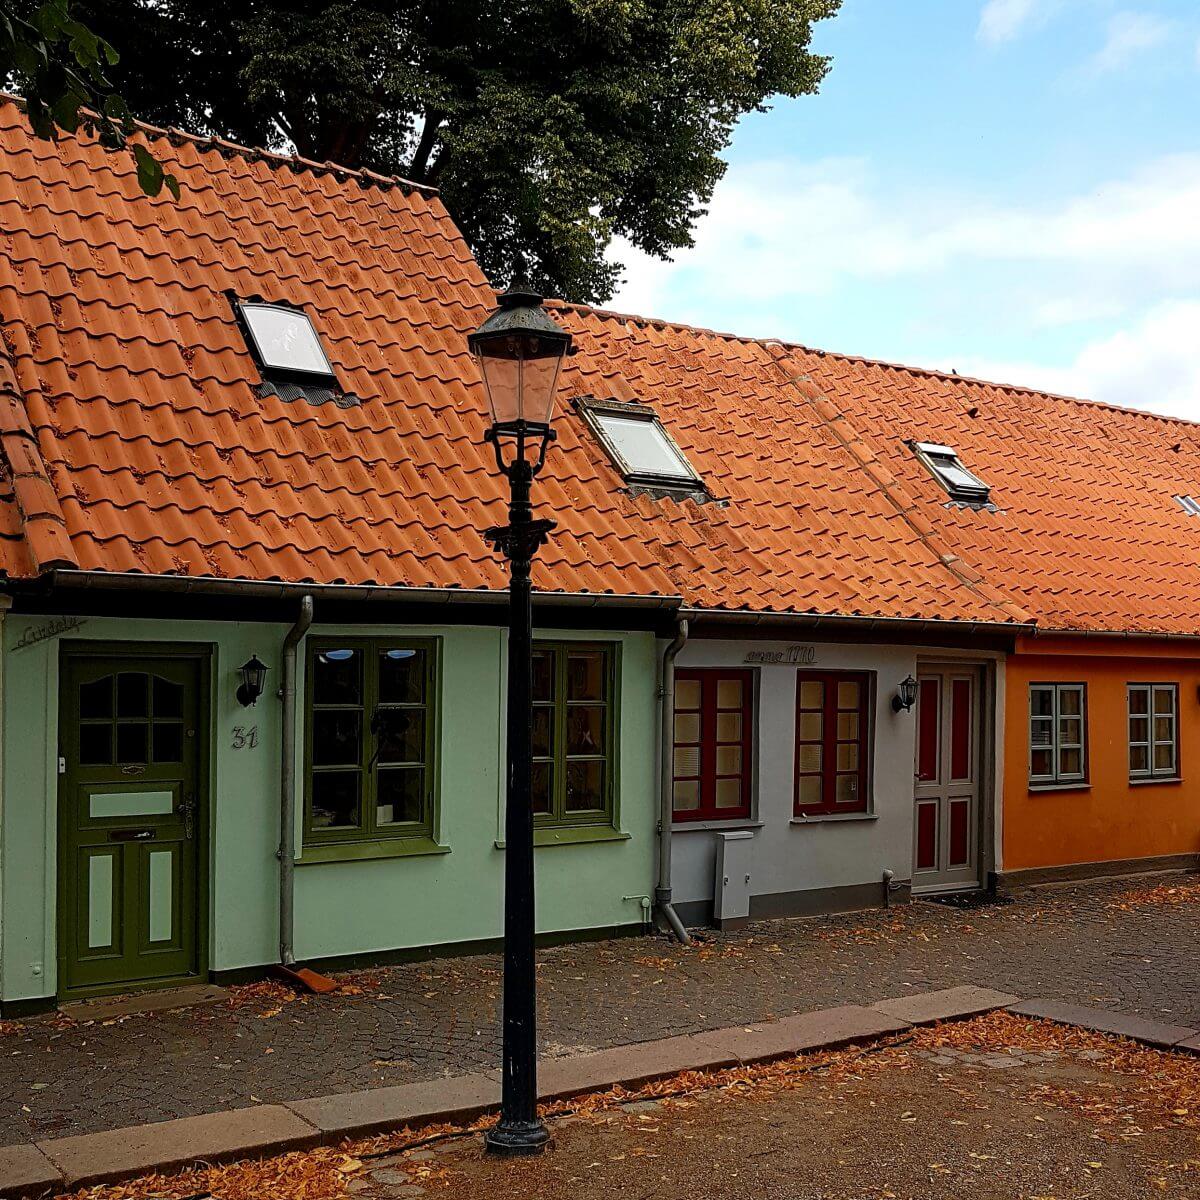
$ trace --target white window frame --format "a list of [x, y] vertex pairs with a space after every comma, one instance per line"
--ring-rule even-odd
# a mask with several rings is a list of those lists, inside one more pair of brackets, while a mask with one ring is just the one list
[[[912, 446], [919, 459], [953, 500], [980, 505], [988, 503], [990, 496], [990, 486], [964, 466], [957, 452], [951, 447], [938, 444], [913, 442]], [[947, 478], [942, 459], [951, 459], [950, 466], [966, 475], [974, 482], [966, 485]]]
[[[662, 422], [657, 412], [649, 406], [631, 402], [601, 401], [588, 397], [577, 397], [574, 403], [594, 436], [627, 483], [647, 487], [701, 494], [706, 491], [704, 482]], [[669, 473], [640, 470], [622, 455], [603, 423], [606, 417], [643, 421], [654, 427], [679, 462], [679, 473]]]
[[[1173, 780], [1179, 778], [1179, 684], [1167, 683], [1127, 683], [1127, 727], [1129, 774], [1130, 780]], [[1171, 746], [1171, 764], [1169, 768], [1155, 767], [1156, 748], [1165, 745]], [[1169, 717], [1172, 736], [1168, 739], [1155, 738], [1155, 723], [1159, 717]], [[1135, 740], [1132, 735], [1132, 722], [1143, 717], [1147, 722], [1147, 738]], [[1145, 747], [1147, 768], [1135, 769], [1132, 764], [1134, 747]], [[1157, 713], [1155, 705], [1157, 695], [1170, 695], [1171, 707], [1169, 713]], [[1146, 712], [1134, 713], [1132, 700], [1135, 694], [1143, 694], [1146, 699]]]
[[[1081, 682], [1061, 683], [1041, 683], [1029, 684], [1028, 737], [1029, 748], [1028, 777], [1031, 787], [1087, 784], [1088, 779], [1088, 717], [1086, 684]], [[1033, 768], [1033, 754], [1035, 750], [1050, 750], [1052, 767], [1051, 774], [1035, 774]], [[1063, 751], [1080, 750], [1080, 771], [1067, 773], [1061, 769]], [[1061, 721], [1077, 719], [1080, 725], [1079, 741], [1064, 741], [1061, 736]], [[1037, 714], [1034, 710], [1034, 696], [1039, 693], [1048, 693], [1052, 698], [1050, 714]], [[1062, 712], [1062, 696], [1070, 692], [1079, 693], [1079, 714]], [[1050, 722], [1049, 741], [1035, 742], [1035, 730], [1044, 722]]]

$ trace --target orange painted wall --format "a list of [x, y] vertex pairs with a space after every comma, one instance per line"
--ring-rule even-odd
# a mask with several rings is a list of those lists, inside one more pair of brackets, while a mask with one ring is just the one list
[[[1180, 643], [1137, 646], [1117, 641], [1071, 644], [1040, 639], [1023, 643], [1007, 661], [1006, 674], [1002, 871], [1200, 852], [1200, 657], [1180, 657]], [[1086, 790], [1029, 791], [1028, 684], [1032, 682], [1083, 682], [1087, 683], [1089, 786]], [[1133, 682], [1178, 682], [1181, 784], [1129, 784], [1125, 684]]]

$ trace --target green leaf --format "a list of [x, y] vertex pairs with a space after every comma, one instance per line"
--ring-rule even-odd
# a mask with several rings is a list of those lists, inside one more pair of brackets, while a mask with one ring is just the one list
[[164, 172], [162, 166], [146, 148], [141, 143], [134, 143], [132, 147], [137, 166], [137, 174], [139, 185], [144, 193], [151, 197], [157, 196], [163, 187], [164, 181]]
[[175, 201], [179, 202], [181, 195], [181, 188], [177, 177], [173, 174], [168, 173], [163, 175], [163, 183], [171, 194]]

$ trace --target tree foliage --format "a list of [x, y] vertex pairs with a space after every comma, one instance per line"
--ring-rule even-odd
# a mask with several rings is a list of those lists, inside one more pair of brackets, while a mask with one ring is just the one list
[[111, 84], [106, 72], [116, 67], [121, 59], [112, 45], [73, 15], [67, 0], [51, 0], [35, 5], [0, 4], [0, 79], [24, 96], [29, 123], [36, 136], [53, 141], [60, 131], [75, 132], [86, 117], [95, 125], [101, 143], [110, 150], [128, 150], [134, 157], [140, 186], [150, 197], [158, 194], [164, 186], [178, 199], [179, 185], [143, 144], [127, 142], [133, 125], [127, 105]]
[[138, 117], [261, 146], [292, 147], [307, 158], [365, 167], [437, 186], [488, 274], [501, 281], [523, 260], [540, 286], [578, 300], [609, 297], [620, 273], [605, 253], [615, 234], [658, 256], [685, 246], [725, 167], [721, 157], [737, 119], [777, 94], [796, 96], [816, 91], [829, 61], [810, 52], [811, 23], [834, 15], [841, 0], [345, 0], [78, 0], [86, 23], [125, 49], [126, 59], [112, 67], [115, 80]]

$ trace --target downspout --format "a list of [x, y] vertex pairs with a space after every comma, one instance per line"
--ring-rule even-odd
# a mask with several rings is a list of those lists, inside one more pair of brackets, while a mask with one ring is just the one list
[[282, 683], [279, 695], [282, 701], [282, 744], [279, 867], [279, 951], [281, 964], [286, 968], [294, 968], [296, 962], [294, 952], [294, 884], [295, 850], [294, 846], [296, 718], [296, 677], [297, 647], [313, 622], [313, 598], [306, 594], [301, 599], [298, 618], [286, 636], [282, 648]]
[[680, 619], [677, 624], [676, 635], [663, 654], [661, 677], [661, 742], [658, 882], [655, 891], [655, 900], [657, 908], [678, 941], [685, 945], [691, 944], [691, 940], [672, 903], [672, 862], [671, 833], [673, 814], [673, 769], [671, 749], [674, 743], [675, 671], [675, 659], [688, 639], [688, 621]]
[[6, 616], [12, 606], [12, 597], [7, 595], [0, 595], [0, 1000], [4, 995], [3, 957], [4, 939], [4, 917], [3, 888], [5, 876], [4, 795], [4, 732], [7, 727], [7, 717], [4, 690], [5, 658], [4, 637], [4, 625]]

